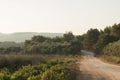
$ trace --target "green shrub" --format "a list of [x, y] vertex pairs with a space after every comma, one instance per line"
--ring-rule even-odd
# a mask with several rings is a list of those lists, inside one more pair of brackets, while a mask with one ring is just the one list
[[8, 69], [4, 68], [0, 70], [0, 80], [10, 80], [10, 74]]
[[115, 56], [120, 56], [120, 41], [116, 41], [118, 42], [111, 43], [106, 46], [103, 50], [104, 55]]
[[[49, 59], [46, 59], [46, 63], [42, 64], [44, 63], [38, 64], [40, 63], [36, 64], [29, 65], [25, 66], [27, 65], [22, 65], [22, 66], [17, 64], [16, 66], [20, 67], [19, 68], [18, 70], [14, 70], [13, 72], [10, 72], [9, 69], [5, 68], [0, 69], [0, 80], [75, 80], [75, 76], [76, 77], [74, 70], [73, 72], [73, 68], [69, 67], [69, 63], [70, 65], [73, 60], [71, 56], [65, 57], [67, 56], [54, 55], [54, 56], [52, 55], [47, 58]], [[18, 59], [13, 59], [13, 61], [15, 60], [15, 63], [16, 61]]]
[[26, 80], [41, 80], [41, 75], [36, 75], [38, 76], [31, 76]]
[[42, 70], [41, 69], [36, 67], [37, 66], [31, 66], [30, 65], [22, 67], [22, 69], [20, 69], [14, 73], [11, 77], [12, 80], [27, 80], [28, 77], [40, 74], [42, 73]]

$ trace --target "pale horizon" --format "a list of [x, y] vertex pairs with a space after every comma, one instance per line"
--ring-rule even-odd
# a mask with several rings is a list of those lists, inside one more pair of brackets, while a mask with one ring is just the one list
[[107, 26], [110, 26], [116, 23], [120, 23], [120, 9], [119, 11], [120, 5], [120, 0], [78, 0], [0, 0], [0, 32], [2, 33], [6, 33], [25, 32], [41, 32], [64, 33], [70, 31], [71, 31], [75, 34], [83, 34], [88, 30], [91, 28], [94, 28], [103, 29]]

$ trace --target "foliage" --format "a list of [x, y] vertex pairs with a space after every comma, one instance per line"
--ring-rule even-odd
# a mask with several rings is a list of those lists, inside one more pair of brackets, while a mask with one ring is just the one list
[[48, 58], [49, 59], [50, 59], [54, 57], [55, 56], [51, 57], [46, 55], [20, 55], [16, 54], [12, 55], [11, 54], [7, 54], [5, 55], [0, 55], [0, 68], [4, 68], [4, 67], [8, 68], [10, 72], [14, 72], [14, 71], [19, 69], [21, 66], [25, 66], [30, 64], [33, 65], [35, 64], [46, 63]]
[[64, 42], [65, 41], [69, 42], [72, 41], [74, 38], [74, 34], [73, 36], [72, 32], [69, 32], [63, 35]]
[[103, 48], [108, 44], [112, 42], [117, 41], [117, 38], [111, 35], [105, 34], [101, 34], [99, 37], [99, 38], [97, 42], [94, 46], [94, 52], [99, 53], [97, 55], [102, 53]]
[[88, 32], [82, 36], [84, 37], [83, 44], [83, 48], [94, 52], [97, 54], [95, 55], [103, 55], [103, 52], [102, 52], [105, 46], [106, 46], [110, 43], [118, 41], [120, 38], [120, 34], [119, 36], [120, 32], [120, 24], [114, 24], [113, 26], [109, 26], [104, 29], [105, 30], [100, 30], [100, 31], [97, 29], [92, 29], [88, 30]]
[[112, 35], [120, 39], [120, 34], [119, 36], [120, 32], [120, 24], [114, 24], [112, 27], [111, 31], [111, 35]]
[[76, 78], [76, 72], [74, 72], [72, 66], [70, 68], [69, 64], [73, 65], [73, 63], [71, 63], [73, 60], [71, 56], [70, 57], [58, 56], [54, 57], [56, 56], [52, 56], [52, 58], [47, 60], [47, 62], [45, 63], [38, 64], [32, 65], [34, 64], [30, 65], [25, 65], [27, 66], [21, 65], [23, 66], [18, 65], [16, 65], [20, 67], [19, 68], [18, 70], [14, 70], [13, 72], [10, 72], [9, 69], [5, 68], [1, 68], [0, 73], [0, 80], [75, 80]]
[[0, 70], [0, 80], [10, 80], [10, 74], [8, 69], [6, 68], [4, 68]]
[[119, 41], [112, 43], [108, 44], [103, 50], [104, 55], [115, 56], [119, 56], [120, 58], [120, 39]]
[[88, 32], [84, 35], [84, 39], [83, 43], [84, 49], [91, 50], [93, 50], [93, 47], [96, 43], [98, 39], [99, 35], [99, 31], [96, 29], [92, 29], [88, 30]]
[[76, 37], [71, 33], [73, 32], [69, 32], [63, 35], [65, 36], [62, 37], [51, 38], [40, 36], [35, 36], [30, 40], [26, 40], [25, 45], [25, 53], [32, 53], [47, 54], [52, 54], [50, 53], [55, 54], [59, 54], [57, 53], [62, 54], [76, 54], [80, 52], [81, 48], [81, 42], [78, 37]]

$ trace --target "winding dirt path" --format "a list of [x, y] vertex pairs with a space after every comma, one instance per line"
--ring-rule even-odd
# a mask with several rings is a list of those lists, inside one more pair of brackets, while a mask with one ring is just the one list
[[85, 51], [81, 51], [85, 54], [82, 61], [80, 62], [78, 62], [80, 68], [80, 72], [78, 77], [76, 78], [79, 80], [120, 80], [120, 66], [110, 64], [102, 62], [102, 61], [94, 57], [92, 56], [94, 56], [93, 53]]

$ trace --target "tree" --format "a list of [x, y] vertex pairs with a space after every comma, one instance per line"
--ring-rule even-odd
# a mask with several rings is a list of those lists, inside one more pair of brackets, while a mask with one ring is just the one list
[[120, 39], [120, 24], [116, 25], [118, 24], [114, 24], [112, 27], [111, 31], [111, 35], [112, 35]]
[[83, 44], [84, 49], [91, 50], [93, 50], [93, 46], [95, 45], [97, 41], [99, 36], [99, 32], [98, 29], [89, 29], [91, 30], [87, 30], [89, 31], [85, 34]]
[[113, 29], [109, 26], [110, 27], [106, 27], [104, 30], [104, 33], [107, 34], [111, 34], [111, 29]]
[[64, 40], [68, 42], [69, 42], [74, 39], [74, 36], [72, 32], [67, 32], [69, 33], [65, 33], [63, 36]]
[[94, 46], [94, 51], [99, 54], [102, 54], [102, 49], [108, 44], [112, 42], [117, 41], [117, 38], [111, 35], [107, 34], [101, 34], [99, 37], [98, 41], [97, 42]]
[[42, 36], [35, 36], [31, 39], [36, 42], [43, 42], [48, 39], [50, 39]]
[[69, 43], [71, 44], [70, 47], [70, 51], [72, 54], [76, 54], [80, 52], [81, 50], [81, 46], [82, 48], [81, 44], [81, 40], [80, 42], [79, 39], [75, 38]]

